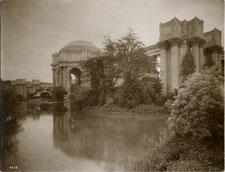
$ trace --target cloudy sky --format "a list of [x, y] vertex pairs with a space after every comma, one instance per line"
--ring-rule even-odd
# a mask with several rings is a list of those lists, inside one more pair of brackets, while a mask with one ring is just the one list
[[159, 40], [159, 26], [160, 22], [167, 22], [176, 16], [180, 20], [184, 19], [189, 20], [196, 16], [204, 21], [204, 32], [209, 31], [216, 27], [220, 30], [224, 30], [224, 0], [2, 0], [2, 62], [1, 75], [4, 80], [9, 79], [24, 78], [28, 80], [35, 79], [39, 79], [42, 81], [52, 82], [52, 77], [51, 68], [52, 54], [58, 51], [69, 42], [75, 40], [87, 40], [92, 42], [101, 48], [104, 35], [109, 35], [113, 38], [118, 38], [128, 32], [129, 28], [133, 29], [142, 42], [146, 45], [156, 44]]

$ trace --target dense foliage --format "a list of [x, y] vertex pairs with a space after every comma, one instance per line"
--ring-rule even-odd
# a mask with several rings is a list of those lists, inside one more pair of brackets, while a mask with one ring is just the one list
[[[93, 106], [99, 105], [100, 101], [100, 96], [104, 90], [105, 91], [108, 87], [107, 86], [109, 82], [106, 82], [106, 75], [104, 71], [104, 62], [103, 57], [98, 57], [96, 58], [92, 58], [88, 60], [84, 63], [84, 67], [86, 70], [85, 74], [86, 73], [90, 79], [91, 89], [89, 93], [89, 99], [88, 101], [90, 105], [95, 105]], [[79, 90], [75, 90], [75, 92]]]
[[54, 87], [52, 90], [51, 96], [52, 94], [52, 100], [55, 101], [63, 101], [64, 99], [64, 95], [66, 95], [66, 89], [65, 91], [64, 87]]
[[196, 73], [191, 76], [182, 86], [178, 93], [178, 95], [173, 103], [172, 108], [172, 112], [171, 116], [169, 120], [170, 126], [178, 135], [191, 137], [204, 139], [205, 138], [214, 138], [223, 139], [223, 125], [224, 117], [223, 119], [224, 107], [224, 100], [222, 91], [223, 87], [223, 77], [216, 75], [216, 69], [203, 71], [200, 75], [200, 73]]
[[115, 97], [115, 100], [120, 106], [125, 107], [132, 108], [142, 104], [150, 105], [151, 104], [162, 105], [165, 103], [166, 97], [161, 94], [162, 90], [162, 86], [161, 82], [159, 78], [149, 77], [143, 77], [141, 81], [135, 77], [130, 76], [132, 75], [127, 75], [125, 81], [118, 90]]
[[15, 146], [17, 142], [16, 137], [15, 139], [15, 134], [20, 131], [21, 126], [18, 119], [19, 119], [20, 115], [18, 111], [17, 110], [17, 104], [19, 100], [18, 99], [11, 85], [4, 81], [1, 81], [0, 85], [1, 87], [1, 133], [2, 131], [1, 138], [1, 156], [3, 156], [3, 168], [7, 168], [7, 164], [8, 165], [6, 161], [7, 157], [9, 154], [13, 154], [15, 151]]
[[91, 102], [88, 101], [93, 101], [90, 98], [90, 93], [91, 93], [89, 88], [85, 87], [76, 87], [73, 91], [71, 95], [72, 100], [71, 104], [72, 102], [72, 107], [78, 111], [83, 111], [81, 110]]
[[187, 138], [180, 137], [174, 136], [165, 144], [159, 147], [154, 151], [149, 154], [142, 160], [136, 161], [133, 166], [133, 171], [223, 171], [223, 145], [221, 144], [213, 147], [204, 142], [197, 140], [191, 140]]
[[181, 66], [181, 70], [180, 74], [181, 74], [183, 82], [185, 79], [186, 81], [187, 76], [193, 73], [195, 69], [195, 65], [194, 58], [190, 50], [191, 49], [188, 49], [184, 57], [183, 58]]
[[215, 58], [213, 61], [212, 55], [214, 52], [218, 52], [220, 54], [224, 54], [223, 48], [221, 46], [216, 45], [214, 46], [209, 47], [205, 48], [204, 49], [204, 54], [206, 58], [205, 59], [204, 67], [210, 68], [211, 67], [215, 64], [215, 60], [214, 62]]
[[208, 68], [212, 67], [215, 63], [212, 58], [210, 49], [209, 48], [205, 48], [207, 49], [204, 49], [205, 59], [204, 67], [208, 67]]
[[155, 57], [150, 57], [147, 55], [147, 51], [142, 42], [140, 42], [133, 32], [130, 31], [127, 35], [119, 39], [112, 41], [110, 37], [106, 37], [105, 42], [104, 41], [105, 46], [104, 51], [98, 57], [90, 59], [84, 63], [85, 72], [90, 78], [91, 84], [91, 88], [89, 96], [89, 101], [90, 105], [104, 105], [109, 98], [113, 99], [115, 103], [117, 103], [121, 106], [130, 108], [135, 107], [140, 104], [148, 104], [157, 102], [160, 98], [162, 88], [160, 80], [156, 79], [141, 81], [147, 70], [150, 73], [157, 75], [157, 62]]
[[174, 134], [170, 141], [159, 147], [152, 153], [143, 160], [137, 161], [132, 169], [139, 171], [223, 171], [224, 167], [224, 108], [223, 85], [224, 83], [223, 78], [216, 67], [213, 67], [205, 70], [200, 73], [195, 73], [184, 82], [171, 106], [171, 116], [169, 119], [169, 124]]

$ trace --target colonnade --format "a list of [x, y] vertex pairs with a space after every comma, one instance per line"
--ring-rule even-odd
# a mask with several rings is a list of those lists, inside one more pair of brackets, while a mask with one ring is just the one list
[[205, 40], [201, 38], [197, 37], [195, 38], [188, 39], [182, 38], [175, 38], [164, 41], [159, 42], [158, 44], [160, 48], [160, 58], [161, 64], [162, 80], [164, 87], [164, 93], [172, 92], [176, 89], [178, 90], [181, 83], [181, 79], [182, 79], [180, 74], [182, 61], [188, 49], [190, 49], [194, 58], [195, 64], [195, 70], [196, 72], [200, 72], [200, 71], [203, 67], [204, 61], [205, 63], [203, 52], [203, 46], [205, 42]]
[[71, 79], [70, 72], [69, 68], [66, 66], [60, 66], [62, 67], [54, 68], [52, 69], [53, 79], [53, 85], [54, 87], [58, 86], [62, 86], [66, 89], [68, 90], [66, 91], [70, 90]]

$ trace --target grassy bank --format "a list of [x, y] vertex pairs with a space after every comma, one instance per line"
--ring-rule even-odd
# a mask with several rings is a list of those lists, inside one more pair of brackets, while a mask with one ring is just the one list
[[128, 118], [126, 117], [132, 118], [136, 118], [149, 119], [149, 118], [153, 119], [157, 119], [161, 118], [166, 119], [169, 117], [169, 113], [167, 111], [164, 107], [165, 106], [147, 105], [140, 105], [135, 108], [130, 109], [126, 108], [122, 108], [115, 105], [109, 105], [111, 106], [94, 107], [88, 108], [88, 110], [90, 114], [104, 117], [112, 117], [117, 118], [115, 117], [124, 118]]
[[223, 143], [214, 145], [215, 143], [207, 141], [203, 141], [201, 142], [187, 138], [174, 136], [165, 144], [159, 147], [155, 150], [142, 159], [134, 162], [132, 170], [137, 171], [224, 171], [224, 155], [223, 153], [224, 149]]

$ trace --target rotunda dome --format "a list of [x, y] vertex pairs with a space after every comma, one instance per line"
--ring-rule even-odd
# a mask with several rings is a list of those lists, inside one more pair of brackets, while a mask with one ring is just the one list
[[77, 40], [70, 42], [64, 46], [61, 50], [79, 50], [84, 49], [94, 51], [98, 51], [98, 49], [96, 45], [89, 41], [81, 40]]

